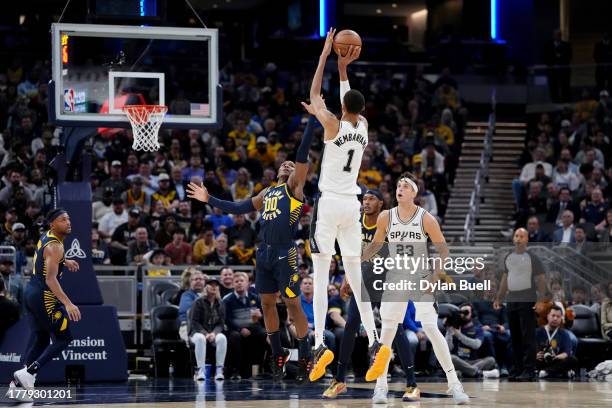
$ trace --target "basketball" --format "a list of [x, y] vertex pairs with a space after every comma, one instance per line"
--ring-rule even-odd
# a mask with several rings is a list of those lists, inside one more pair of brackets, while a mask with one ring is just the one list
[[334, 50], [337, 55], [344, 57], [348, 51], [349, 47], [352, 45], [362, 47], [362, 42], [361, 38], [358, 33], [352, 30], [343, 30], [337, 33], [334, 39]]

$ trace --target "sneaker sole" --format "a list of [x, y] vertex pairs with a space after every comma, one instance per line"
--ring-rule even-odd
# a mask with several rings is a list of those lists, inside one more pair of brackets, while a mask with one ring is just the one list
[[402, 396], [402, 401], [405, 402], [419, 402], [421, 400], [420, 395], [416, 397]]
[[309, 378], [311, 382], [317, 381], [319, 379], [324, 375], [326, 371], [326, 367], [332, 362], [334, 358], [334, 353], [330, 350], [326, 350], [323, 354], [318, 360], [313, 367], [309, 375]]
[[323, 394], [323, 399], [335, 399], [340, 395], [346, 392], [347, 391], [347, 387], [346, 385], [343, 387], [338, 391], [337, 390], [335, 394], [336, 395], [330, 396]]
[[365, 377], [366, 381], [374, 381], [383, 374], [386, 367], [389, 361], [391, 354], [391, 350], [387, 345], [382, 345], [375, 357], [375, 359], [372, 365], [367, 372]]

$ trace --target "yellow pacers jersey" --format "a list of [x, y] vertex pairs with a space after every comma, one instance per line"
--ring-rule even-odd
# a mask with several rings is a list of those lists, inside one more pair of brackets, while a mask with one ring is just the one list
[[291, 196], [285, 182], [277, 186], [268, 188], [264, 196], [263, 206], [261, 210], [261, 217], [260, 238], [265, 244], [272, 245], [280, 244], [290, 246], [293, 242], [294, 238], [303, 206], [303, 202]]

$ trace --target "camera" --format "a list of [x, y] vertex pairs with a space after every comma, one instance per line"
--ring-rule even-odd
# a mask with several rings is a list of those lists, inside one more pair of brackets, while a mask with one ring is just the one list
[[457, 329], [461, 328], [466, 322], [464, 321], [463, 317], [469, 313], [468, 311], [458, 310], [453, 310], [447, 318], [445, 324], [446, 327], [453, 327]]
[[548, 364], [552, 363], [556, 355], [553, 350], [549, 347], [547, 347], [543, 349], [544, 354], [543, 359], [544, 357], [544, 362]]

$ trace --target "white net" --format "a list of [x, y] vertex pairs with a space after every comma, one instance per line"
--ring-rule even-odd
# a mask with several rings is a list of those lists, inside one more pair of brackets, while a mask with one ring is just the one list
[[157, 151], [160, 147], [158, 136], [159, 130], [168, 108], [162, 105], [130, 105], [123, 108], [131, 124], [133, 132], [133, 141], [132, 148], [137, 151]]

